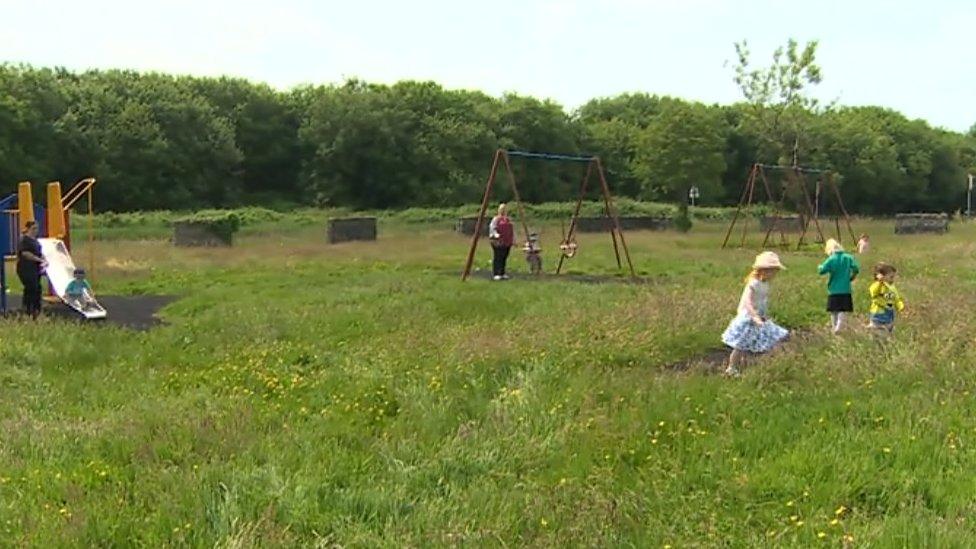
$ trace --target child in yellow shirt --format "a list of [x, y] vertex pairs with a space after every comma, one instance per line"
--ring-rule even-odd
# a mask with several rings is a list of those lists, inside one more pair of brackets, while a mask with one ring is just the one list
[[871, 301], [870, 308], [870, 328], [883, 329], [889, 332], [893, 330], [896, 311], [901, 312], [905, 307], [903, 299], [894, 284], [896, 273], [895, 267], [889, 264], [881, 262], [874, 267], [874, 276], [875, 280], [869, 287]]

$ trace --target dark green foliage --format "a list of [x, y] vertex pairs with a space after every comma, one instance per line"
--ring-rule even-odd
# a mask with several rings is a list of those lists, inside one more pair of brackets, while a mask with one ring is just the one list
[[[480, 202], [494, 149], [500, 148], [600, 155], [615, 196], [681, 203], [692, 185], [701, 188], [701, 205], [725, 206], [737, 202], [750, 165], [756, 160], [774, 164], [785, 159], [784, 145], [772, 146], [759, 99], [748, 104], [713, 106], [640, 93], [593, 100], [569, 114], [559, 104], [511, 94], [497, 99], [475, 91], [447, 90], [432, 82], [403, 82], [390, 86], [351, 81], [339, 86], [304, 87], [284, 92], [236, 78], [194, 78], [120, 71], [71, 72], [0, 64], [0, 192], [12, 192], [17, 181], [72, 183], [88, 175], [98, 178], [96, 207], [102, 211], [177, 210], [255, 206], [280, 210], [315, 205], [355, 209], [455, 208]], [[801, 163], [836, 170], [848, 209], [853, 213], [888, 214], [900, 211], [953, 210], [963, 206], [966, 173], [976, 171], [976, 131], [965, 134], [939, 130], [877, 106], [819, 110], [795, 99], [796, 77], [783, 80], [782, 119], [803, 129]], [[586, 166], [512, 159], [523, 201], [535, 203], [572, 201]], [[503, 169], [493, 199], [497, 201], [513, 199]], [[593, 178], [588, 199], [599, 199], [599, 187]], [[810, 57], [795, 48], [796, 64]]]
[[692, 222], [687, 204], [682, 202], [678, 208], [678, 212], [674, 219], [674, 227], [681, 232], [688, 232], [692, 226]]

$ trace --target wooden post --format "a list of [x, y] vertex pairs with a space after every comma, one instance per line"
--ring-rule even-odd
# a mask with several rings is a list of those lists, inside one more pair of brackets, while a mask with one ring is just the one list
[[[580, 189], [571, 219], [569, 230], [564, 236], [564, 243], [567, 243], [574, 234], [582, 202], [586, 192], [589, 178], [590, 178], [593, 164], [592, 159], [588, 165], [587, 169], [581, 184]], [[560, 258], [557, 265], [556, 274], [560, 274], [566, 256], [560, 253]], [[618, 261], [619, 264], [619, 256]]]
[[730, 236], [738, 219], [750, 186], [753, 180], [756, 168], [756, 164], [754, 164], [750, 170], [746, 184], [744, 185], [742, 194], [738, 203], [736, 211], [732, 221], [731, 221], [728, 229], [722, 244], [723, 249], [727, 246]]
[[527, 220], [517, 186], [516, 179], [510, 164], [509, 155], [503, 149], [501, 153], [516, 203], [516, 206], [523, 229], [526, 242], [529, 237], [529, 230], [527, 224]]
[[468, 277], [470, 273], [482, 227], [486, 210], [489, 202], [491, 190], [498, 171], [499, 164], [503, 151], [500, 149], [495, 153], [489, 177], [486, 186], [479, 214], [475, 225], [475, 229], [471, 244], [462, 275], [461, 280], [465, 281]]
[[619, 217], [617, 213], [610, 194], [609, 187], [604, 172], [601, 161], [599, 157], [594, 157], [594, 159], [603, 191], [605, 200], [610, 210], [614, 227], [619, 235], [621, 245], [623, 248], [624, 252], [632, 278], [636, 278], [636, 275], [625, 239], [619, 223]]

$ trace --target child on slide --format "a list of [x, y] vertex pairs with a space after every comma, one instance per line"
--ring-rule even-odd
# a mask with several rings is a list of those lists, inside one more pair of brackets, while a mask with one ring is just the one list
[[756, 257], [750, 273], [746, 278], [746, 284], [741, 296], [736, 316], [730, 323], [722, 336], [723, 343], [732, 348], [725, 374], [732, 377], [738, 377], [747, 353], [766, 353], [787, 337], [789, 332], [772, 321], [768, 316], [770, 282], [781, 269], [785, 269], [775, 252], [763, 252]]
[[830, 313], [832, 333], [837, 334], [842, 330], [847, 313], [853, 312], [852, 283], [857, 276], [860, 268], [856, 259], [850, 254], [845, 252], [840, 243], [834, 239], [828, 239], [824, 250], [828, 257], [818, 268], [818, 275], [828, 275], [828, 297], [826, 310]]
[[85, 270], [77, 267], [74, 271], [74, 278], [67, 286], [65, 292], [67, 298], [82, 309], [86, 309], [95, 304], [92, 288], [86, 278]]

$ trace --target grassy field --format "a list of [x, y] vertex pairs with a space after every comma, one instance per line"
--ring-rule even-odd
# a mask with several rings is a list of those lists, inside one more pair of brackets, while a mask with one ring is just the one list
[[[789, 268], [773, 283], [773, 317], [803, 333], [776, 355], [751, 363], [740, 380], [725, 379], [696, 360], [718, 346], [755, 250], [718, 250], [724, 226], [699, 224], [689, 234], [638, 232], [626, 234], [642, 284], [620, 283], [607, 235], [584, 235], [569, 272], [609, 276], [606, 283], [519, 279], [501, 283], [457, 280], [468, 240], [441, 228], [385, 221], [379, 242], [325, 245], [322, 226], [297, 224], [244, 233], [233, 249], [175, 249], [162, 239], [135, 240], [123, 233], [98, 244], [94, 286], [102, 293], [180, 295], [163, 313], [167, 325], [145, 333], [49, 320], [0, 322], [0, 545], [49, 547], [536, 546], [737, 547], [741, 546], [968, 547], [976, 535], [976, 350], [970, 317], [976, 305], [972, 264], [976, 226], [956, 224], [948, 236], [894, 237], [891, 222], [864, 223], [875, 244], [864, 264], [883, 259], [896, 263], [909, 309], [891, 340], [881, 343], [859, 329], [835, 339], [827, 334], [823, 282], [815, 274], [817, 252], [789, 252], [782, 257]], [[558, 224], [542, 231], [548, 269], [552, 269]], [[854, 286], [863, 313], [867, 280]], [[477, 267], [488, 268], [488, 246], [481, 247]], [[526, 271], [521, 256], [513, 252], [512, 271]]]

